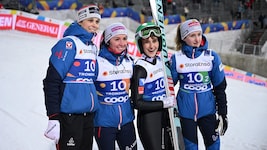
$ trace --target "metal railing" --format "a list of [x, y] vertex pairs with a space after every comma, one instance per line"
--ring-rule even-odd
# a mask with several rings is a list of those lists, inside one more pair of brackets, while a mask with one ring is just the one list
[[254, 55], [260, 57], [266, 57], [267, 59], [267, 43], [266, 41], [265, 45], [254, 45], [252, 44], [235, 41], [224, 40], [216, 39], [209, 39], [209, 48], [210, 48], [216, 51], [221, 53], [238, 52], [242, 54], [249, 55]]
[[260, 45], [256, 45], [245, 43], [242, 44], [240, 49], [242, 54], [250, 54], [258, 56], [263, 56], [264, 53], [263, 53], [261, 49], [263, 47]]

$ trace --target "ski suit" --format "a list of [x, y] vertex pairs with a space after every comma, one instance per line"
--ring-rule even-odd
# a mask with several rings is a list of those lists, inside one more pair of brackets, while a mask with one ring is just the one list
[[106, 150], [115, 150], [115, 142], [116, 140], [121, 150], [122, 149], [127, 149], [131, 148], [132, 150], [137, 149], [135, 129], [133, 122], [134, 118], [134, 112], [130, 102], [129, 92], [130, 84], [130, 79], [132, 78], [133, 68], [133, 63], [132, 58], [129, 57], [126, 52], [116, 55], [110, 52], [107, 47], [103, 45], [97, 58], [97, 63], [96, 67], [98, 68], [97, 76], [95, 84], [97, 91], [100, 107], [96, 112], [95, 119], [94, 118], [95, 126], [95, 137], [98, 144], [99, 149]]
[[200, 47], [196, 48], [189, 46], [184, 42], [182, 44], [182, 50], [174, 53], [171, 58], [171, 70], [173, 79], [175, 85], [179, 80], [179, 89], [176, 97], [179, 111], [182, 129], [186, 150], [198, 150], [197, 139], [197, 126], [198, 126], [203, 136], [204, 142], [207, 150], [218, 150], [220, 147], [220, 140], [218, 132], [214, 130], [217, 128], [216, 112], [221, 115], [223, 114], [227, 114], [227, 104], [225, 91], [226, 87], [226, 81], [222, 63], [217, 53], [211, 50], [208, 50], [208, 42], [203, 34], [203, 39], [202, 43]]
[[134, 106], [138, 111], [137, 121], [137, 125], [139, 136], [145, 150], [154, 150], [171, 149], [170, 137], [167, 131], [168, 127], [168, 109], [164, 109], [163, 106], [162, 100], [166, 95], [164, 80], [164, 70], [162, 66], [162, 60], [157, 56], [154, 58], [150, 58], [143, 54], [142, 53], [142, 57], [136, 61], [134, 68], [134, 72], [132, 80], [132, 85], [131, 89], [132, 99]]
[[[93, 146], [93, 121], [94, 113], [98, 107], [96, 90], [93, 82], [95, 79], [94, 67], [96, 62], [97, 51], [97, 47], [93, 44], [92, 39], [94, 37], [94, 33], [89, 33], [76, 22], [73, 22], [64, 33], [63, 38], [54, 45], [52, 49], [52, 53], [49, 60], [49, 65], [47, 70], [47, 74], [43, 82], [44, 87], [43, 88], [45, 96], [45, 102], [48, 118], [54, 120], [59, 120], [60, 124], [60, 130], [59, 149], [67, 149], [71, 147], [75, 149], [87, 149]], [[82, 140], [86, 139], [86, 141]]]

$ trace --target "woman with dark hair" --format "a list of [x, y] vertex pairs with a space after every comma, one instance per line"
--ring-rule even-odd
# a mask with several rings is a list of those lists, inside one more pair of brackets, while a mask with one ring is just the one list
[[130, 84], [130, 79], [132, 78], [133, 68], [133, 62], [132, 58], [128, 55], [127, 51], [128, 41], [128, 36], [126, 27], [121, 23], [114, 23], [108, 26], [107, 26], [103, 33], [103, 38], [100, 46], [100, 50], [99, 54], [97, 58], [96, 73], [96, 79], [95, 84], [97, 92], [100, 108], [96, 111], [95, 118], [95, 138], [98, 146], [100, 150], [115, 150], [115, 141], [117, 142], [120, 149], [123, 150], [131, 149], [132, 150], [136, 150], [137, 148], [135, 129], [133, 121], [134, 119], [134, 112], [130, 100], [129, 92]]
[[162, 60], [158, 55], [158, 53], [162, 48], [162, 35], [160, 27], [152, 23], [144, 23], [137, 28], [135, 37], [138, 49], [142, 55], [140, 59], [137, 60], [134, 67], [134, 71], [132, 81], [131, 91], [132, 99], [134, 107], [138, 112], [137, 121], [137, 125], [139, 136], [145, 150], [163, 150], [172, 149], [172, 145], [170, 139], [169, 127], [168, 122], [168, 108], [175, 106], [175, 97], [166, 97], [165, 83], [164, 78], [164, 71], [163, 67]]

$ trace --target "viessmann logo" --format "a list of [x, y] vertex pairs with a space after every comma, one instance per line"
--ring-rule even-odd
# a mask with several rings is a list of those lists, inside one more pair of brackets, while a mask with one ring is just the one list
[[47, 22], [45, 22], [40, 20], [36, 20], [20, 16], [17, 16], [17, 19], [15, 28], [17, 28], [19, 30], [31, 32], [36, 33], [38, 33], [51, 36], [57, 36], [59, 31], [59, 27], [58, 25]]

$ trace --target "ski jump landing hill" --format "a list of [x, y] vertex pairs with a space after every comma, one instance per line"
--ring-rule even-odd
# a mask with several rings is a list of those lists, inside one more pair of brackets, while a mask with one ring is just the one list
[[[75, 10], [69, 10], [68, 13], [64, 11], [40, 11], [40, 15], [31, 14], [26, 12], [15, 10], [4, 9], [0, 9], [0, 30], [14, 30], [47, 36], [59, 39], [61, 38], [64, 32], [74, 19]], [[129, 30], [129, 46], [128, 53], [134, 57], [139, 57], [140, 55], [134, 42], [134, 33], [135, 29], [139, 26], [142, 21], [138, 21], [131, 18], [127, 12], [126, 13], [127, 9], [118, 9], [116, 10], [108, 10], [112, 13], [105, 13], [110, 15], [109, 17], [105, 17], [101, 20], [100, 29], [100, 33], [96, 37], [94, 42], [99, 45], [101, 33], [105, 27], [107, 25], [113, 22], [121, 22], [125, 24]], [[216, 36], [213, 34], [208, 34], [212, 32], [233, 30], [229, 37], [233, 39], [238, 38], [242, 34], [242, 30], [248, 28], [248, 20], [242, 20], [240, 21], [225, 23], [220, 23], [205, 25], [201, 26], [208, 39], [213, 36]], [[225, 72], [227, 77], [262, 86], [267, 87], [267, 79], [252, 73], [240, 70], [229, 66], [225, 66]], [[176, 32], [177, 24], [180, 23], [179, 20], [175, 22], [174, 20], [170, 21], [170, 18], [166, 18], [166, 26], [165, 30], [166, 34], [166, 38], [168, 47], [174, 47], [174, 39]], [[69, 14], [66, 19], [62, 14]], [[170, 51], [169, 56], [175, 51], [171, 50]], [[54, 18], [61, 18], [61, 20], [55, 19]], [[54, 17], [52, 18], [48, 17], [49, 15]], [[174, 22], [176, 23], [169, 23]]]

